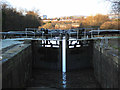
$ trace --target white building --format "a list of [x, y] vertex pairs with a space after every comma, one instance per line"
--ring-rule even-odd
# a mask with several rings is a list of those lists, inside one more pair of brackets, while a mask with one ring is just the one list
[[47, 19], [47, 15], [43, 15], [42, 17], [41, 15], [41, 19]]

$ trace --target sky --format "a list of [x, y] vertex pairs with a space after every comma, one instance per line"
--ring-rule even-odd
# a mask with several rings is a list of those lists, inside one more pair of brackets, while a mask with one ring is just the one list
[[58, 17], [65, 16], [82, 15], [87, 16], [91, 15], [95, 15], [99, 13], [102, 14], [108, 14], [110, 11], [110, 3], [104, 0], [5, 0], [8, 2], [14, 7], [18, 9], [18, 10], [20, 9], [24, 9], [31, 10], [35, 9], [39, 10], [40, 16], [45, 15], [47, 15], [48, 18]]

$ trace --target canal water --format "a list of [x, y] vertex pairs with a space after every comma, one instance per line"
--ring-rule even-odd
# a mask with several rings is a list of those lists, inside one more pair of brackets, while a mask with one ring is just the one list
[[[44, 53], [41, 50], [41, 53], [40, 53], [42, 57], [40, 59], [38, 63], [42, 63], [42, 60], [47, 60], [49, 61], [49, 64], [43, 65], [45, 66], [47, 65], [47, 68], [33, 68], [32, 76], [31, 80], [27, 83], [27, 90], [41, 90], [45, 89], [52, 90], [56, 90], [60, 88], [62, 89], [77, 88], [100, 88], [100, 86], [94, 76], [94, 72], [92, 67], [81, 68], [82, 64], [81, 63], [80, 65], [81, 61], [79, 63], [79, 59], [86, 59], [87, 55], [82, 56], [84, 55], [81, 54], [87, 54], [85, 53], [81, 53], [85, 51], [78, 51], [82, 49], [79, 48], [81, 48], [80, 46], [75, 48], [76, 49], [72, 48], [71, 49], [67, 51], [66, 40], [66, 38], [63, 38], [62, 43], [62, 59], [60, 59], [59, 55], [59, 54], [54, 51], [50, 53], [48, 49], [48, 51]], [[61, 71], [56, 69], [51, 69], [51, 65], [56, 65], [54, 64], [50, 64], [52, 63], [48, 60], [50, 59], [54, 62], [56, 58], [55, 58], [54, 57], [59, 57], [58, 60], [59, 63], [59, 60], [62, 60], [61, 63], [62, 68]], [[55, 48], [59, 49], [59, 47], [53, 47], [53, 50], [57, 50]], [[42, 55], [42, 53], [48, 55]], [[84, 60], [82, 61], [86, 63], [86, 61]], [[70, 70], [66, 69], [68, 68], [72, 69]], [[72, 66], [68, 65], [71, 64]], [[77, 42], [72, 42], [75, 43]], [[47, 45], [46, 47], [48, 48]], [[89, 48], [88, 51], [89, 53]], [[54, 41], [53, 43], [55, 43]], [[81, 58], [82, 57], [84, 58]], [[37, 67], [37, 64], [36, 65]], [[70, 68], [71, 67], [73, 68]]]

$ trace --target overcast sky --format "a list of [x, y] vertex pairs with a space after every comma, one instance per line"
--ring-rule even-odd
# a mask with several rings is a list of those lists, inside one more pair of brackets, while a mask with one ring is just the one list
[[34, 8], [39, 10], [40, 11], [40, 15], [46, 15], [49, 17], [47, 18], [54, 17], [66, 16], [79, 15], [86, 15], [84, 16], [94, 15], [98, 13], [104, 14], [108, 14], [110, 10], [110, 3], [105, 1], [106, 0], [5, 0], [7, 1], [14, 7], [18, 9], [25, 9], [29, 10], [34, 9]]

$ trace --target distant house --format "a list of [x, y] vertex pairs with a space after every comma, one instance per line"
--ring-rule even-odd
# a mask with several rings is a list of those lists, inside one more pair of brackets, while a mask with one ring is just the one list
[[43, 22], [48, 22], [53, 20], [48, 19], [44, 19]]
[[72, 19], [60, 19], [60, 21], [72, 21]]
[[59, 23], [58, 25], [57, 23], [55, 26], [55, 29], [59, 29], [60, 27]]
[[59, 21], [56, 19], [43, 19], [43, 22], [55, 21]]
[[80, 24], [78, 23], [73, 23], [72, 26], [74, 28], [80, 27]]
[[60, 28], [66, 28], [67, 26], [63, 24], [64, 25], [60, 25]]
[[114, 19], [120, 19], [120, 16], [119, 15], [111, 14], [110, 13], [109, 18]]

